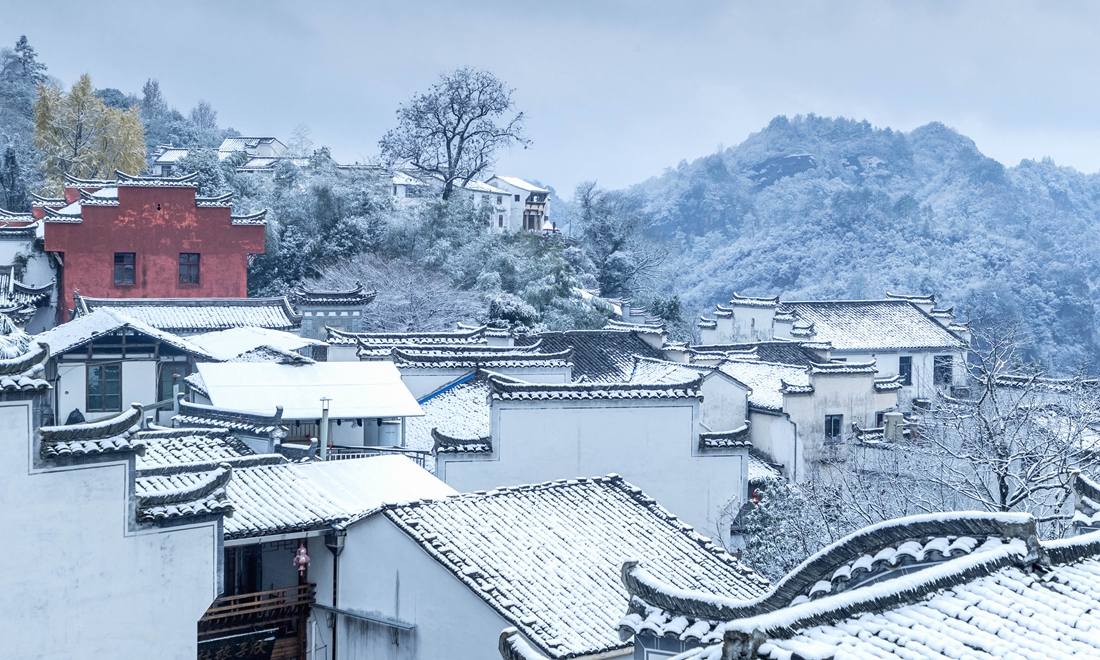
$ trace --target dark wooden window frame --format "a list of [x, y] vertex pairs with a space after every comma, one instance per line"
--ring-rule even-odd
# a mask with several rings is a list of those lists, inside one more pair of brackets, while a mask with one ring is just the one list
[[843, 434], [843, 414], [827, 414], [825, 417], [825, 437], [827, 442], [836, 442], [840, 440]]
[[197, 286], [201, 283], [200, 274], [201, 257], [200, 253], [179, 253], [179, 284], [183, 286]]
[[[117, 412], [122, 410], [122, 362], [106, 362], [86, 365], [86, 412]], [[112, 380], [117, 381], [118, 387], [117, 395], [118, 401], [117, 407], [110, 406], [107, 400], [108, 394], [106, 384]], [[97, 378], [101, 393], [95, 395], [98, 399], [98, 405], [93, 407], [93, 396], [92, 392], [93, 372], [96, 368], [100, 370], [100, 376]], [[111, 367], [117, 368], [117, 379], [107, 379], [107, 369]]]
[[132, 252], [115, 252], [113, 262], [113, 280], [115, 285], [130, 286], [136, 284], [136, 253]]

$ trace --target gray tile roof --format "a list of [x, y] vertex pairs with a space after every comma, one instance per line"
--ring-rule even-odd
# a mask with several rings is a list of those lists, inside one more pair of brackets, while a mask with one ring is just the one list
[[152, 430], [139, 432], [139, 437], [144, 443], [146, 447], [144, 455], [138, 458], [136, 464], [139, 469], [148, 466], [209, 462], [241, 457], [256, 454], [248, 446], [234, 437], [224, 428], [189, 428], [166, 430]]
[[547, 332], [534, 335], [521, 335], [516, 338], [516, 346], [527, 345], [541, 340], [542, 350], [550, 353], [572, 349], [573, 377], [575, 381], [600, 382], [623, 382], [628, 380], [634, 368], [634, 356], [663, 359], [661, 351], [655, 349], [637, 336], [635, 332], [623, 330], [576, 330], [561, 332]]
[[611, 382], [552, 384], [530, 383], [494, 375], [489, 376], [492, 400], [502, 401], [586, 400], [653, 399], [675, 399], [694, 398], [701, 399], [702, 374], [695, 374], [695, 379], [678, 382], [647, 383]]
[[890, 350], [940, 349], [949, 350], [963, 345], [960, 338], [945, 328], [935, 319], [907, 300], [783, 302], [783, 308], [793, 312], [801, 322], [812, 325], [812, 337], [814, 341], [831, 343], [835, 350], [868, 352]]
[[51, 355], [58, 356], [86, 345], [103, 336], [129, 329], [194, 357], [209, 360], [216, 358], [200, 347], [170, 332], [159, 329], [131, 316], [129, 308], [124, 312], [105, 307], [83, 314], [72, 320], [37, 335], [36, 339], [49, 347]]
[[288, 300], [296, 307], [309, 306], [366, 306], [375, 299], [377, 292], [373, 290], [367, 291], [360, 282], [356, 282], [354, 289], [337, 291], [310, 289], [304, 286], [299, 286], [292, 289], [287, 295]]
[[118, 453], [129, 453], [140, 454], [145, 451], [145, 442], [134, 435], [144, 416], [144, 411], [140, 404], [135, 405], [115, 416], [92, 422], [60, 426], [43, 426], [39, 428], [41, 457], [45, 459], [79, 459], [90, 456]]
[[1100, 657], [1100, 616], [1094, 604], [1100, 589], [1100, 537], [1094, 534], [1040, 543], [1034, 540], [1035, 519], [1026, 514], [961, 513], [922, 516], [887, 522], [862, 530], [823, 550], [778, 583], [772, 592], [761, 598], [739, 602], [716, 593], [667, 588], [638, 568], [624, 569], [624, 580], [634, 597], [622, 626], [630, 632], [643, 632], [701, 642], [701, 646], [682, 658], [706, 660], [722, 658], [724, 637], [731, 653], [738, 646], [751, 657], [784, 660], [792, 658], [877, 658], [900, 657], [924, 660], [947, 658], [1055, 658]]
[[430, 452], [435, 446], [436, 441], [432, 433], [434, 429], [449, 437], [471, 441], [490, 436], [490, 409], [489, 398], [490, 388], [487, 375], [482, 371], [475, 376], [442, 391], [422, 398], [420, 404], [425, 416], [406, 418], [406, 441], [409, 448]]
[[141, 298], [93, 298], [82, 296], [74, 296], [77, 315], [101, 309], [112, 310], [162, 331], [184, 335], [201, 333], [237, 327], [258, 327], [276, 330], [297, 331], [301, 325], [301, 316], [296, 313], [284, 297], [262, 298], [189, 298], [167, 299]]
[[455, 496], [443, 499], [388, 507], [383, 513], [466, 586], [526, 636], [549, 658], [565, 658], [629, 648], [615, 631], [628, 597], [618, 574], [624, 559], [644, 559], [663, 579], [689, 590], [712, 589], [735, 598], [751, 598], [762, 593], [768, 584], [720, 548], [660, 507], [657, 503], [617, 475], [599, 478], [567, 480]]

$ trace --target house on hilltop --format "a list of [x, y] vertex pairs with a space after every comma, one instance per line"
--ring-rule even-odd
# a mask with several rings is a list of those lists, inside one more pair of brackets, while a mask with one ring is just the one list
[[525, 231], [553, 229], [549, 214], [550, 191], [513, 176], [494, 175], [486, 183], [505, 192], [508, 197], [508, 211], [503, 220], [503, 226], [499, 225], [500, 221], [498, 218], [498, 228], [506, 228], [512, 231]]

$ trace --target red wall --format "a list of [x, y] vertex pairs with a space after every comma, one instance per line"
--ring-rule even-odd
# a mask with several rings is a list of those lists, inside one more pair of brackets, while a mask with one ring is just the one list
[[[233, 226], [229, 208], [196, 208], [194, 188], [169, 188], [119, 186], [119, 206], [82, 206], [82, 223], [45, 222], [45, 250], [63, 253], [64, 288], [60, 293], [64, 319], [73, 305], [72, 290], [89, 297], [129, 298], [247, 297], [247, 255], [264, 253], [265, 228], [261, 225]], [[114, 285], [114, 252], [135, 252], [135, 283], [131, 285]], [[200, 253], [200, 285], [179, 284], [178, 261], [180, 252]]]

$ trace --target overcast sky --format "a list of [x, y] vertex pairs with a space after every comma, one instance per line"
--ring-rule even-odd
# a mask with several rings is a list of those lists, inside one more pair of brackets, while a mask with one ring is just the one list
[[466, 64], [490, 69], [516, 89], [515, 101], [527, 114], [532, 147], [502, 154], [496, 172], [536, 179], [565, 192], [586, 178], [614, 188], [641, 181], [675, 164], [741, 141], [779, 114], [846, 116], [905, 131], [937, 119], [973, 138], [982, 151], [1008, 165], [1045, 156], [1088, 173], [1100, 170], [1100, 86], [1098, 80], [1100, 3], [1070, 2], [668, 2], [518, 2], [251, 2], [235, 0], [208, 2], [57, 2], [43, 0], [0, 7], [0, 44], [9, 45], [26, 33], [52, 74], [68, 84], [87, 71], [96, 85], [137, 92], [148, 77], [157, 77], [170, 104], [185, 112], [202, 98], [213, 104], [222, 123], [249, 135], [273, 135], [286, 140], [295, 124], [309, 124], [317, 145], [328, 145], [339, 162], [362, 160], [377, 153], [377, 139], [394, 123], [394, 109], [445, 71]]

